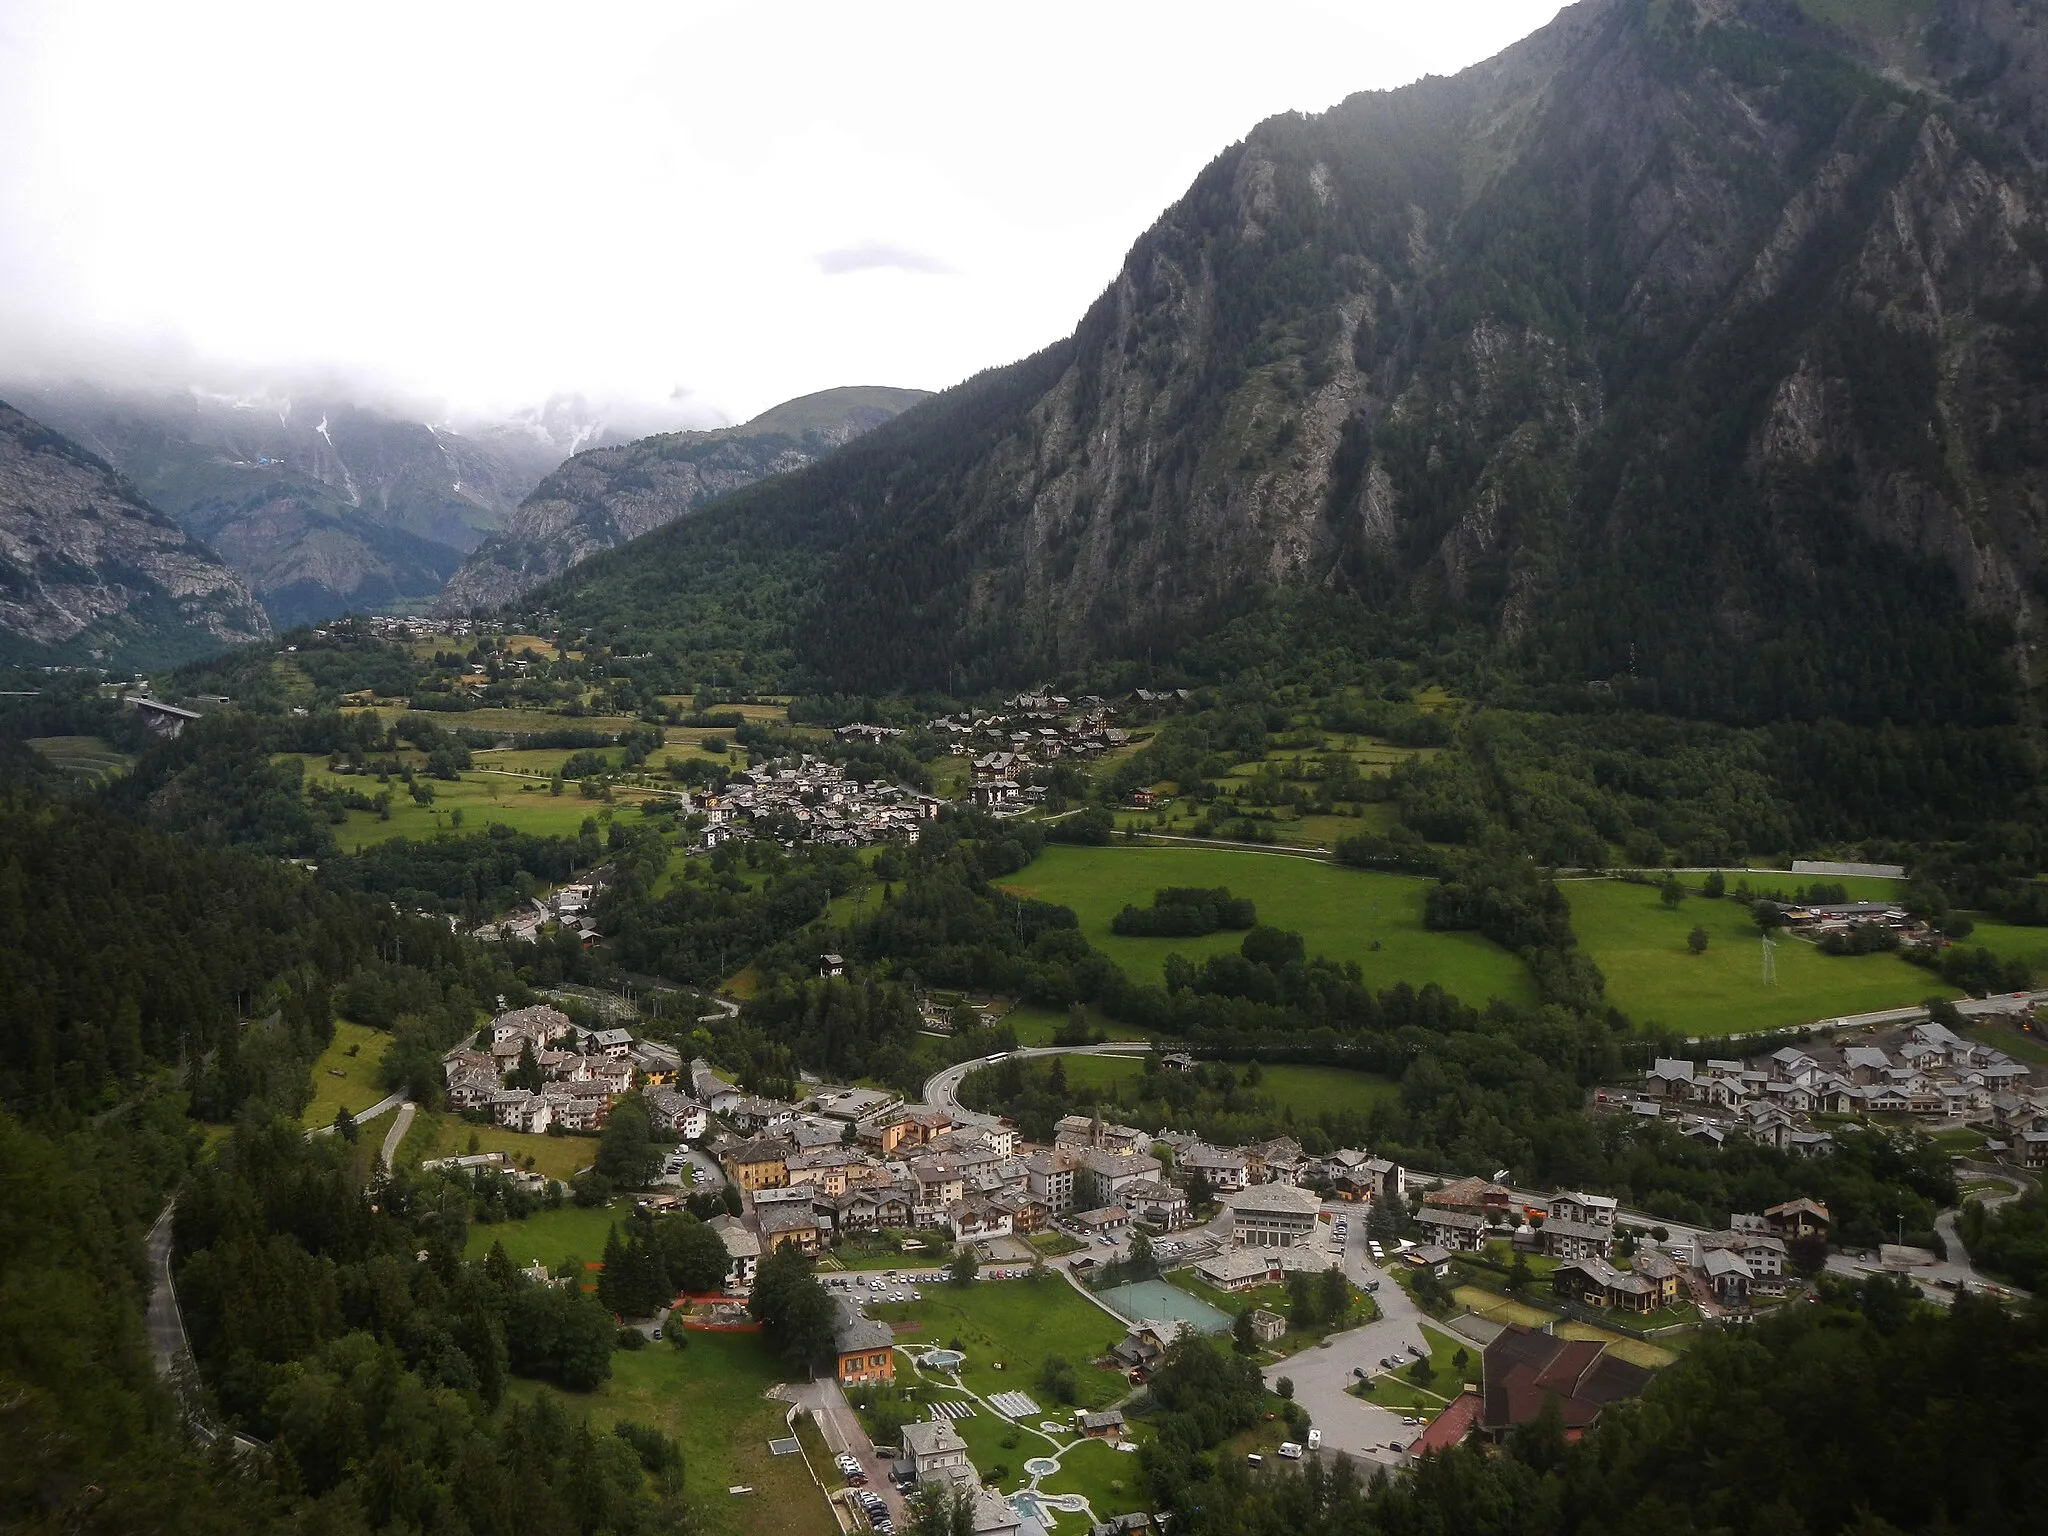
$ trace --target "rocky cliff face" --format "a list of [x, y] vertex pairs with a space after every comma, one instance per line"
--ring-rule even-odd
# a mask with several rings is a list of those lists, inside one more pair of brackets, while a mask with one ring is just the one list
[[29, 408], [129, 476], [148, 499], [213, 547], [251, 584], [279, 625], [317, 620], [343, 611], [431, 601], [467, 552], [500, 526], [548, 471], [601, 428], [562, 410], [536, 414], [529, 420], [456, 429], [341, 400], [273, 392], [234, 396], [198, 390], [156, 395], [68, 385], [16, 391]]
[[788, 401], [737, 427], [705, 432], [670, 433], [579, 453], [538, 486], [499, 535], [486, 539], [448, 583], [442, 602], [442, 611], [460, 613], [502, 605], [597, 553], [621, 545], [719, 497], [767, 477], [803, 467], [924, 398], [926, 391], [850, 386]]
[[[1266, 122], [1215, 161], [1134, 250], [1069, 342], [977, 384], [971, 459], [934, 440], [949, 397], [853, 453], [866, 469], [814, 467], [724, 513], [735, 551], [751, 538], [740, 519], [820, 552], [833, 598], [806, 619], [803, 659], [843, 686], [938, 679], [965, 654], [1011, 676], [1166, 647], [1277, 587], [1322, 590], [1431, 627], [1483, 631], [1502, 654], [1557, 680], [1630, 680], [1657, 706], [1743, 718], [1819, 713], [1937, 715], [2008, 662], [2027, 669], [2048, 583], [2048, 192], [2033, 157], [2043, 95], [2037, 27], [2007, 0], [1906, 0], [1883, 8], [1810, 0], [1584, 0], [1521, 45], [1463, 74]], [[644, 613], [661, 579], [687, 597], [711, 530], [671, 530], [591, 577], [634, 588]]]
[[112, 468], [63, 436], [0, 403], [0, 650], [22, 659], [146, 666], [174, 662], [270, 635], [270, 626], [249, 590], [214, 554], [149, 505]]

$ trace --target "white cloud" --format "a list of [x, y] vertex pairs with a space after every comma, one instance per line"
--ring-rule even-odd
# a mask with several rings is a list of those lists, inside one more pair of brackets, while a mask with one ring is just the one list
[[1030, 4], [595, 3], [572, 7], [491, 0], [308, 6], [265, 0], [5, 0], [0, 5], [0, 358], [61, 366], [325, 370], [479, 408], [501, 408], [564, 390], [658, 402], [682, 387], [707, 409], [738, 417], [782, 398], [849, 380], [941, 386], [1063, 336], [1109, 280], [1132, 241], [1212, 157], [1266, 116], [1473, 63], [1550, 18], [1555, 0], [1269, 0], [1269, 4]]

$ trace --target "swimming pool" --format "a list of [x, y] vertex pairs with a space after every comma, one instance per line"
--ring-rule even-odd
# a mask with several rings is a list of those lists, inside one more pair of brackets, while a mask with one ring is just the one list
[[1131, 1322], [1185, 1322], [1199, 1333], [1214, 1334], [1230, 1331], [1235, 1319], [1217, 1308], [1164, 1280], [1148, 1280], [1123, 1285], [1099, 1293], [1102, 1300]]

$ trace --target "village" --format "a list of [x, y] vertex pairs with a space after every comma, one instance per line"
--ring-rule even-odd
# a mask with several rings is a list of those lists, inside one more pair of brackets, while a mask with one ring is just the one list
[[[960, 1482], [980, 1536], [1057, 1525], [1065, 1496], [1031, 1484], [1006, 1499], [985, 1486], [958, 1418], [980, 1410], [1035, 1423], [1046, 1414], [1027, 1389], [1003, 1405], [962, 1385], [963, 1363], [904, 1325], [971, 1259], [966, 1279], [995, 1287], [1026, 1280], [1086, 1299], [1100, 1339], [1075, 1338], [1075, 1351], [1137, 1392], [1184, 1330], [1237, 1335], [1293, 1393], [1280, 1457], [1334, 1450], [1397, 1466], [1475, 1433], [1496, 1438], [1554, 1405], [1570, 1429], [1584, 1429], [1606, 1404], [1638, 1394], [1670, 1351], [1658, 1342], [1705, 1324], [1735, 1323], [1805, 1295], [1819, 1269], [1915, 1274], [1916, 1255], [1833, 1253], [1829, 1209], [1804, 1196], [1733, 1216], [1725, 1229], [1692, 1228], [1626, 1211], [1611, 1194], [1515, 1189], [1501, 1178], [1446, 1177], [1355, 1147], [1312, 1156], [1291, 1136], [1230, 1147], [1071, 1113], [1038, 1145], [1006, 1121], [958, 1105], [959, 1078], [981, 1060], [939, 1074], [920, 1103], [879, 1088], [809, 1083], [795, 1102], [751, 1094], [710, 1065], [620, 1028], [584, 1030], [550, 1006], [507, 1011], [445, 1061], [450, 1102], [514, 1131], [598, 1131], [621, 1096], [639, 1092], [657, 1137], [676, 1143], [654, 1185], [630, 1198], [652, 1217], [712, 1188], [725, 1206], [708, 1220], [728, 1258], [718, 1294], [677, 1297], [666, 1327], [734, 1327], [765, 1258], [789, 1247], [811, 1258], [837, 1309], [834, 1400], [812, 1406], [834, 1445], [839, 1504], [852, 1522], [891, 1531], [907, 1489]], [[1756, 1064], [1658, 1061], [1638, 1094], [1609, 1094], [1604, 1106], [1619, 1113], [1673, 1115], [1824, 1158], [1830, 1141], [1748, 1112], [1752, 1102], [1790, 1123], [1826, 1110], [1823, 1092], [1905, 1091], [1908, 1107], [1927, 1098], [2013, 1126], [2006, 1150], [2039, 1146], [2048, 1096], [1990, 1051], [1928, 1020], [1880, 1044], [1776, 1051]], [[930, 1411], [880, 1447], [847, 1402], [917, 1386]], [[1096, 1408], [1059, 1421], [1062, 1433], [1132, 1444], [1141, 1429], [1120, 1411]], [[1351, 1298], [1324, 1329], [1304, 1333], [1299, 1297], [1333, 1286]], [[1414, 1367], [1457, 1353], [1465, 1362], [1439, 1392], [1412, 1388]], [[1165, 1069], [1191, 1070], [1192, 1058], [1173, 1052]], [[1975, 1097], [1941, 1099], [1950, 1084]]]
[[1917, 1122], [1931, 1127], [1981, 1124], [1991, 1132], [1983, 1147], [1985, 1155], [2027, 1170], [2048, 1166], [2048, 1092], [2034, 1082], [2032, 1071], [2000, 1049], [1963, 1038], [1946, 1025], [1931, 1019], [1876, 1034], [1874, 1029], [1846, 1038], [1782, 1046], [1758, 1058], [1659, 1059], [1645, 1071], [1636, 1092], [1605, 1091], [1596, 1096], [1596, 1109], [1676, 1121], [1684, 1135], [1715, 1146], [1742, 1135], [1803, 1156], [1824, 1156], [1833, 1144], [1829, 1125], [1857, 1122]]
[[768, 837], [787, 846], [802, 841], [856, 849], [888, 839], [913, 839], [920, 825], [937, 817], [944, 803], [939, 798], [878, 780], [865, 782], [848, 776], [842, 765], [805, 754], [775, 759], [733, 774], [722, 789], [693, 792], [689, 801], [704, 823], [696, 848], [707, 852], [734, 838]]

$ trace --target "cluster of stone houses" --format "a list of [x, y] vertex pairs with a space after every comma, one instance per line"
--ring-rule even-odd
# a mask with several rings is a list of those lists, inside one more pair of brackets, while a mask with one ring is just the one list
[[952, 755], [972, 758], [971, 802], [999, 813], [1020, 811], [1044, 798], [1043, 787], [1022, 785], [1019, 776], [1032, 767], [1063, 760], [1090, 761], [1128, 742], [1128, 733], [1115, 724], [1115, 711], [1105, 700], [1094, 696], [1071, 699], [1042, 690], [1016, 695], [995, 712], [978, 715], [970, 711], [931, 720], [928, 728], [948, 740]]
[[710, 850], [731, 839], [775, 834], [787, 845], [799, 840], [855, 848], [893, 838], [913, 839], [922, 824], [937, 817], [943, 801], [900, 786], [849, 778], [841, 765], [803, 754], [795, 758], [780, 759], [737, 773], [722, 789], [693, 792], [690, 803], [706, 822], [699, 847]]
[[1508, 1238], [1516, 1251], [1543, 1254], [1558, 1261], [1552, 1273], [1554, 1289], [1566, 1299], [1604, 1310], [1649, 1313], [1686, 1298], [1734, 1309], [1748, 1305], [1754, 1296], [1781, 1294], [1786, 1285], [1787, 1240], [1815, 1236], [1825, 1239], [1830, 1221], [1826, 1208], [1804, 1197], [1771, 1207], [1760, 1215], [1735, 1215], [1727, 1232], [1693, 1234], [1661, 1246], [1644, 1238], [1627, 1258], [1619, 1258], [1618, 1202], [1612, 1197], [1575, 1191], [1555, 1192], [1542, 1208], [1520, 1207], [1510, 1191], [1487, 1181], [1466, 1178], [1425, 1194], [1416, 1218], [1426, 1242], [1406, 1255], [1409, 1263], [1443, 1272], [1453, 1254], [1478, 1251], [1489, 1241]]
[[544, 898], [535, 898], [504, 918], [486, 922], [472, 933], [480, 940], [536, 943], [551, 925], [575, 934], [585, 948], [595, 947], [603, 940], [590, 914], [603, 888], [596, 881], [583, 881], [563, 885]]
[[[450, 1104], [460, 1110], [488, 1110], [499, 1125], [528, 1134], [544, 1133], [556, 1125], [568, 1130], [595, 1130], [602, 1127], [612, 1103], [641, 1083], [659, 1085], [672, 1079], [678, 1066], [674, 1052], [654, 1042], [637, 1042], [627, 1029], [584, 1030], [555, 1007], [537, 1005], [500, 1014], [472, 1041], [458, 1046], [443, 1057], [444, 1083]], [[512, 1085], [507, 1081], [526, 1072], [529, 1062], [541, 1085]], [[699, 1113], [697, 1135], [704, 1131]]]
[[[1739, 1134], [1804, 1155], [1823, 1155], [1833, 1146], [1830, 1134], [1814, 1127], [1813, 1116], [1907, 1116], [1946, 1122], [1990, 1121], [2016, 1138], [2048, 1129], [2048, 1095], [2034, 1088], [2030, 1070], [2000, 1050], [1962, 1038], [1943, 1025], [1932, 1021], [1911, 1026], [1888, 1047], [1872, 1037], [1850, 1043], [1788, 1046], [1750, 1060], [1661, 1058], [1643, 1074], [1640, 1098], [1603, 1098], [1603, 1105], [1653, 1116], [1677, 1115], [1686, 1135], [1717, 1144]], [[2020, 1140], [2018, 1160], [2048, 1161], [2048, 1137], [2037, 1144]]]

